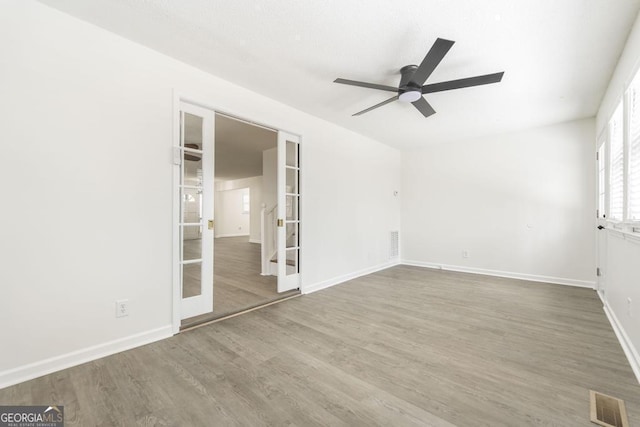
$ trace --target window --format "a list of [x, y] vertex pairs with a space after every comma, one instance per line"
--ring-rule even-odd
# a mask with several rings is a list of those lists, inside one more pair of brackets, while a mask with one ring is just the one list
[[628, 179], [627, 183], [628, 189], [628, 204], [627, 219], [634, 221], [640, 221], [640, 73], [638, 73], [629, 87], [627, 94], [628, 116], [629, 130], [628, 135], [629, 139], [628, 146]]
[[609, 158], [610, 177], [609, 182], [609, 218], [622, 221], [624, 213], [624, 150], [623, 127], [623, 106], [621, 101], [613, 115], [609, 123], [609, 145], [610, 149]]
[[250, 212], [250, 194], [247, 190], [243, 192], [242, 197], [242, 214], [249, 214]]
[[640, 70], [638, 70], [634, 78], [626, 88], [623, 100], [618, 103], [605, 129], [605, 141], [599, 140], [598, 161], [598, 209], [600, 218], [604, 218], [606, 207], [606, 217], [617, 222], [613, 226], [618, 229], [627, 232], [640, 233]]

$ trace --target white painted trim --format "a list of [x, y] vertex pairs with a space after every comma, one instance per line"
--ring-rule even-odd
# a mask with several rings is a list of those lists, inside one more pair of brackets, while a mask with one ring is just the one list
[[215, 238], [236, 237], [240, 237], [247, 236], [251, 235], [248, 233], [233, 233], [231, 234], [224, 234], [216, 235]]
[[589, 281], [538, 275], [484, 269], [462, 266], [450, 265], [419, 261], [407, 260], [403, 260], [399, 263], [405, 265], [452, 271], [469, 273], [502, 277], [525, 280], [531, 281], [557, 284], [595, 289], [596, 281]]
[[0, 372], [0, 389], [68, 368], [98, 359], [140, 346], [171, 337], [173, 333], [172, 325], [168, 325], [163, 327], [147, 331], [75, 351], [29, 364], [5, 371]]
[[262, 244], [262, 241], [258, 239], [249, 239], [249, 243]]
[[377, 272], [400, 264], [400, 262], [396, 260], [377, 265], [369, 268], [350, 273], [310, 285], [301, 285], [301, 294], [308, 294], [322, 290], [336, 285], [356, 278]]
[[603, 301], [603, 309], [610, 323], [634, 373], [638, 382], [640, 383], [640, 355], [618, 320], [614, 312], [606, 301]]
[[174, 89], [174, 96], [177, 96], [181, 101], [212, 110], [219, 114], [229, 117], [233, 119], [274, 131], [283, 131], [302, 138], [301, 134], [295, 131], [282, 127], [280, 123], [267, 124], [267, 120], [263, 120], [263, 118], [259, 118], [256, 120], [246, 118], [246, 115], [240, 111], [236, 111], [221, 107], [218, 102], [209, 97], [205, 97], [199, 93], [195, 93], [181, 89]]
[[[172, 330], [174, 334], [179, 333], [181, 322], [181, 308], [182, 292], [180, 280], [181, 272], [179, 267], [180, 259], [180, 240], [179, 227], [175, 226], [180, 222], [180, 194], [179, 190], [180, 168], [173, 164], [171, 188], [172, 188], [172, 221], [171, 225], [172, 229], [172, 295]], [[176, 146], [180, 145], [180, 132], [181, 128], [180, 121], [180, 108], [181, 100], [178, 92], [174, 89], [173, 91], [172, 140], [171, 150], [174, 151]]]

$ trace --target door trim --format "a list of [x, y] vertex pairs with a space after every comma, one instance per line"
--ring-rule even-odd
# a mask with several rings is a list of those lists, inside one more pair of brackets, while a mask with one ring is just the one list
[[[188, 91], [173, 88], [172, 120], [172, 137], [170, 150], [167, 157], [172, 164], [173, 147], [179, 145], [180, 135], [180, 104], [184, 102], [213, 111], [215, 114], [219, 114], [257, 126], [263, 127], [278, 132], [285, 132], [297, 137], [302, 146], [303, 138], [300, 133], [286, 128], [267, 124], [267, 120], [248, 120], [244, 114], [220, 106], [206, 96], [196, 95]], [[181, 319], [181, 304], [180, 273], [177, 268], [179, 253], [173, 249], [172, 260], [172, 330], [174, 335], [180, 333]], [[173, 245], [178, 241], [177, 231], [173, 225], [179, 220], [180, 211], [173, 189], [173, 183], [180, 171], [174, 170], [171, 176], [172, 201], [173, 207], [171, 224]], [[301, 192], [300, 199], [300, 216], [303, 217], [303, 196]], [[303, 241], [301, 243], [299, 252], [303, 253]], [[300, 288], [301, 293], [303, 285], [301, 273]], [[303, 159], [299, 159], [302, 164]]]

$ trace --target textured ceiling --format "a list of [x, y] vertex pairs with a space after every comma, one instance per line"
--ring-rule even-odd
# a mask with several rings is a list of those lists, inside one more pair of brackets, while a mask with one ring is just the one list
[[[40, 0], [45, 3], [237, 84], [395, 147], [416, 148], [427, 144], [487, 135], [594, 116], [640, 6], [640, 0], [372, 0], [277, 1], [223, 0]], [[419, 63], [438, 36], [457, 42], [426, 83], [431, 83], [505, 70], [504, 80], [498, 84], [433, 94], [426, 97], [438, 113], [425, 119], [412, 106], [395, 102], [359, 117], [350, 115], [390, 97], [389, 93], [331, 83], [337, 77], [397, 86], [401, 66]]]

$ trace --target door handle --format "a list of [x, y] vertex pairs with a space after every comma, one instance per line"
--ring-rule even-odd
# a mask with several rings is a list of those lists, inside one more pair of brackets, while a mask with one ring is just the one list
[[600, 230], [604, 229], [605, 227], [601, 225], [600, 224], [597, 228]]

